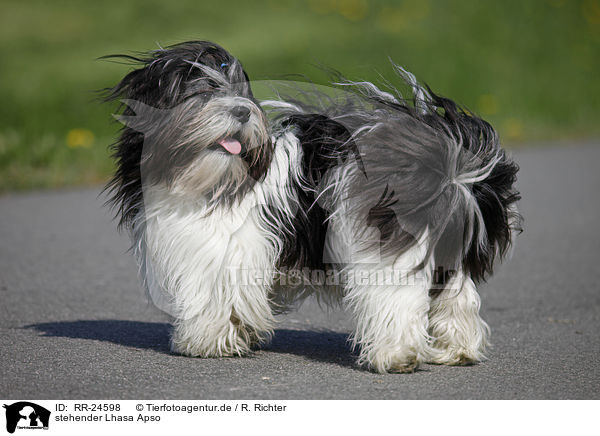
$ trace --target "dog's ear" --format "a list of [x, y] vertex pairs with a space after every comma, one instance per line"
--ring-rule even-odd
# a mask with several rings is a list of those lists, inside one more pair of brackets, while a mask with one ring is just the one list
[[359, 150], [348, 128], [341, 123], [322, 114], [295, 114], [290, 116], [281, 123], [285, 127], [293, 126], [294, 132], [298, 138], [303, 151], [303, 161], [308, 181], [314, 186], [318, 186], [324, 174], [331, 168], [348, 159], [351, 153], [356, 160], [359, 169], [366, 175], [364, 167]]
[[124, 99], [135, 100], [147, 105], [162, 109], [168, 109], [179, 103], [184, 85], [181, 71], [182, 67], [174, 63], [168, 64], [161, 58], [156, 55], [154, 57], [140, 58], [124, 55], [110, 55], [103, 58], [112, 59], [118, 59], [125, 58], [137, 68], [131, 71], [113, 88], [104, 90], [104, 100], [107, 102]]

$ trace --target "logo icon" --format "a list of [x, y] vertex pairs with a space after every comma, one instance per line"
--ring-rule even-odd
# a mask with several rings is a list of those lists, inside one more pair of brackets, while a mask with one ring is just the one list
[[24, 402], [17, 402], [10, 405], [2, 405], [6, 410], [6, 428], [9, 433], [14, 433], [17, 428], [22, 429], [48, 429], [50, 416], [50, 411], [34, 403], [22, 401]]

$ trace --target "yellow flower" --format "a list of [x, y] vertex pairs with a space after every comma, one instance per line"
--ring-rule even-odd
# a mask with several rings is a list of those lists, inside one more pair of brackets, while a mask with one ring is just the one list
[[582, 11], [582, 14], [588, 22], [588, 23], [592, 25], [596, 25], [600, 24], [600, 1], [596, 0], [587, 0], [582, 3], [581, 7]]
[[515, 141], [521, 140], [523, 137], [523, 128], [522, 124], [520, 120], [515, 118], [509, 118], [504, 121], [502, 128], [508, 139]]
[[379, 26], [385, 31], [391, 33], [400, 33], [406, 30], [412, 25], [418, 24], [429, 15], [430, 7], [428, 0], [421, 0], [419, 1], [410, 1], [396, 2], [394, 6], [385, 6], [379, 11], [378, 20]]
[[498, 112], [498, 106], [496, 96], [492, 94], [482, 94], [479, 99], [479, 109], [482, 114], [487, 115], [492, 115]]
[[339, 13], [349, 20], [354, 21], [358, 21], [362, 19], [367, 15], [368, 9], [368, 3], [364, 0], [346, 0], [338, 2], [338, 9]]
[[68, 131], [66, 138], [66, 142], [68, 147], [73, 148], [77, 148], [82, 147], [86, 148], [91, 146], [94, 142], [95, 138], [94, 134], [89, 130], [76, 128]]

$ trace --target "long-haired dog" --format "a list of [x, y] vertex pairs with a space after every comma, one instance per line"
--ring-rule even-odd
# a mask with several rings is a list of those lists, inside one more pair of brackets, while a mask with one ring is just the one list
[[294, 96], [263, 101], [262, 106], [271, 108], [268, 116], [252, 94], [249, 79], [238, 60], [216, 44], [196, 40], [157, 50], [141, 57], [126, 57], [138, 65], [107, 96], [123, 102], [122, 120], [125, 125], [114, 150], [118, 170], [108, 186], [122, 226], [129, 230], [145, 287], [156, 303], [174, 316], [171, 350], [190, 356], [208, 357], [246, 355], [253, 346], [268, 340], [274, 328], [274, 315], [312, 292], [325, 301], [340, 301], [352, 310], [357, 324], [351, 340], [359, 349], [358, 363], [379, 372], [411, 372], [422, 362], [462, 364], [483, 360], [490, 329], [479, 316], [480, 300], [474, 285], [492, 272], [494, 261], [504, 256], [521, 221], [514, 205], [520, 197], [514, 186], [518, 167], [500, 147], [497, 135], [489, 124], [418, 84], [411, 74], [395, 66], [401, 80], [411, 88], [411, 99], [405, 99], [397, 89], [381, 90], [371, 83], [342, 81], [334, 86], [337, 91], [301, 90]]

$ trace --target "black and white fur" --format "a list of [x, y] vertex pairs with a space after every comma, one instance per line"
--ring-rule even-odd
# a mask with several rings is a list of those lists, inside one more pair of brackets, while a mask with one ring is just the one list
[[[114, 150], [118, 170], [108, 186], [122, 226], [131, 232], [134, 250], [146, 288], [174, 317], [172, 351], [192, 356], [210, 357], [248, 354], [252, 347], [269, 339], [274, 325], [274, 315], [295, 301], [314, 292], [325, 301], [342, 301], [354, 313], [357, 326], [351, 340], [360, 349], [358, 363], [379, 372], [411, 372], [422, 362], [461, 364], [483, 360], [490, 329], [479, 315], [480, 300], [474, 285], [492, 271], [494, 260], [505, 255], [520, 221], [514, 204], [520, 197], [513, 187], [518, 167], [499, 146], [497, 135], [489, 124], [420, 86], [411, 74], [396, 66], [399, 76], [413, 88], [412, 103], [395, 91], [385, 92], [366, 82], [339, 82], [340, 99], [315, 91], [301, 94], [307, 99], [284, 98], [263, 103], [274, 115], [270, 120], [252, 94], [248, 78], [239, 62], [222, 48], [210, 42], [193, 41], [154, 51], [143, 57], [126, 57], [139, 66], [109, 92], [109, 99], [122, 99], [124, 128]], [[325, 283], [285, 285], [287, 274], [308, 269], [330, 272], [337, 280], [333, 287]], [[240, 272], [258, 273], [258, 280], [240, 280]], [[395, 273], [399, 281], [373, 279]], [[442, 280], [433, 273], [441, 266]]]

